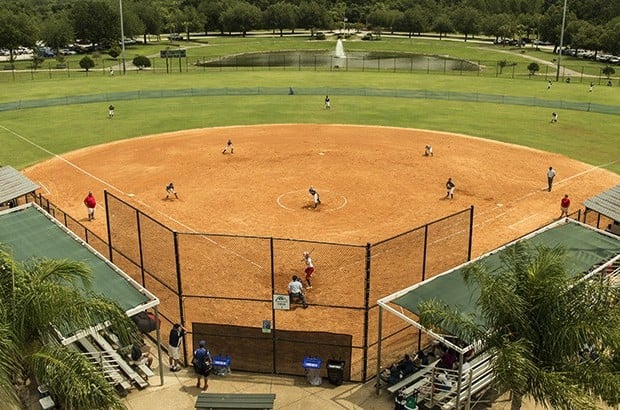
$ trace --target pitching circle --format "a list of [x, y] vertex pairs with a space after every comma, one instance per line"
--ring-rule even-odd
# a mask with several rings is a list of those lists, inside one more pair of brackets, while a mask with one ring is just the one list
[[[312, 209], [312, 201], [306, 189], [301, 190], [295, 190], [283, 193], [277, 197], [276, 202], [283, 209], [291, 210]], [[320, 211], [327, 212], [332, 212], [337, 211], [345, 207], [347, 203], [347, 199], [345, 196], [329, 190], [320, 189], [320, 193], [322, 202], [320, 206]]]

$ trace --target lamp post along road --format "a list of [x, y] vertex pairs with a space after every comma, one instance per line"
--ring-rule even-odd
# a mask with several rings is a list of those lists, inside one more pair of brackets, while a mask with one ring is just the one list
[[121, 53], [122, 69], [122, 73], [125, 74], [126, 72], [125, 48], [124, 24], [123, 21], [123, 11], [122, 0], [119, 0], [120, 16], [121, 41]]
[[560, 37], [560, 42], [558, 54], [558, 61], [556, 75], [556, 82], [559, 81], [561, 62], [561, 58], [562, 54], [565, 26], [566, 16], [567, 4], [567, 0], [564, 0], [563, 8], [562, 21]]

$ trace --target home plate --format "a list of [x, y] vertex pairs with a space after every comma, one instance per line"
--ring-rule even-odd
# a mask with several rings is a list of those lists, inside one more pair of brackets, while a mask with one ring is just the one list
[[132, 193], [129, 193], [128, 195], [129, 197], [133, 197], [136, 195]]

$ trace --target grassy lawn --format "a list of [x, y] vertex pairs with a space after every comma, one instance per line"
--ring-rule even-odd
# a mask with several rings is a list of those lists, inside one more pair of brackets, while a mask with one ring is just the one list
[[[584, 102], [620, 106], [618, 87], [597, 86], [590, 94], [585, 83], [557, 83], [548, 91], [544, 81], [523, 77], [467, 76], [417, 73], [266, 70], [220, 71], [193, 70], [181, 73], [161, 73], [129, 71], [126, 75], [110, 76], [98, 71], [61, 77], [26, 73], [13, 81], [10, 73], [0, 73], [0, 80], [4, 91], [0, 96], [0, 103], [82, 95], [100, 95], [102, 102], [0, 112], [0, 163], [21, 168], [57, 154], [83, 147], [122, 139], [174, 130], [226, 125], [276, 123], [348, 123], [423, 128], [456, 132], [552, 151], [595, 165], [611, 164], [605, 167], [620, 174], [620, 138], [620, 123], [618, 116], [560, 109], [559, 124], [550, 124], [551, 108], [422, 99], [338, 95], [337, 89], [436, 90], [434, 91], [529, 97], [553, 101]], [[437, 54], [447, 54], [475, 60], [499, 54], [495, 46], [479, 43], [400, 38], [373, 42], [351, 41], [344, 43], [347, 50], [374, 48], [394, 51], [433, 50]], [[114, 120], [107, 120], [107, 94], [128, 91], [199, 89], [233, 89], [258, 87], [305, 90], [295, 95], [223, 95], [196, 97], [120, 100], [111, 102], [118, 108]], [[213, 55], [224, 55], [263, 48], [284, 49], [307, 47], [334, 47], [334, 41], [310, 41], [294, 38], [209, 38], [206, 46], [192, 49], [191, 53], [209, 52]], [[322, 93], [330, 93], [333, 105], [331, 112], [322, 110]], [[136, 53], [155, 54], [163, 45], [136, 47]], [[519, 52], [514, 58], [523, 58]]]

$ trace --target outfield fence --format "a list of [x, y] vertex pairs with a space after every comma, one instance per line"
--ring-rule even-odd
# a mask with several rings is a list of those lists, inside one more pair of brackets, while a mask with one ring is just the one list
[[[620, 106], [559, 100], [552, 100], [535, 97], [524, 97], [520, 96], [457, 92], [451, 91], [392, 89], [324, 87], [320, 88], [303, 87], [292, 90], [297, 96], [323, 96], [327, 95], [336, 96], [375, 97], [470, 102], [547, 108], [561, 110], [570, 110], [620, 115]], [[45, 99], [31, 100], [22, 100], [0, 103], [0, 112], [6, 111], [67, 105], [95, 103], [107, 103], [117, 101], [174, 98], [230, 96], [286, 96], [291, 94], [291, 88], [259, 87], [227, 88], [199, 88], [128, 91], [89, 95], [68, 96]]]
[[[467, 77], [482, 77], [512, 79], [529, 79], [535, 81], [556, 81], [557, 69], [555, 63], [538, 62], [538, 71], [530, 72], [530, 65], [533, 61], [514, 60], [514, 56], [506, 55], [506, 59], [496, 60], [467, 60], [443, 56], [410, 54], [402, 52], [348, 52], [345, 58], [336, 57], [333, 53], [303, 50], [259, 52], [216, 57], [195, 55], [191, 49], [175, 48], [170, 51], [188, 51], [188, 56], [172, 58], [150, 57], [151, 67], [140, 69], [127, 62], [126, 75], [141, 75], [183, 73], [195, 73], [265, 71], [346, 72], [370, 72], [428, 74]], [[115, 75], [121, 75], [121, 60], [103, 59], [97, 62], [98, 66], [87, 71], [80, 67], [79, 62], [71, 60], [60, 62], [50, 59], [35, 68], [31, 62], [0, 63], [0, 82], [25, 81], [60, 78], [80, 78], [110, 76], [110, 67], [115, 68]], [[608, 76], [603, 73], [604, 66], [583, 66], [562, 67], [557, 80], [565, 82], [605, 85], [610, 81], [614, 87], [620, 85], [620, 76]]]

